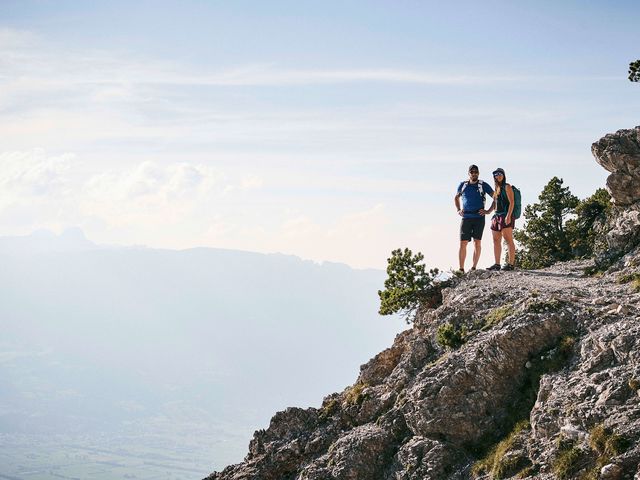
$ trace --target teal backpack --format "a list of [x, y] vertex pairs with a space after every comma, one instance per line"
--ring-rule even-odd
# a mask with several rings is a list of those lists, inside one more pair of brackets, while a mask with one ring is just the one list
[[[520, 218], [522, 212], [521, 201], [521, 193], [519, 189], [515, 186], [511, 185], [514, 196], [514, 207], [512, 213], [513, 218], [516, 219]], [[508, 202], [506, 193], [503, 189], [500, 195], [504, 202]]]
[[522, 209], [521, 202], [521, 194], [520, 190], [516, 187], [512, 185], [512, 188], [514, 196], [514, 206], [512, 214], [515, 219], [516, 219], [520, 218]]

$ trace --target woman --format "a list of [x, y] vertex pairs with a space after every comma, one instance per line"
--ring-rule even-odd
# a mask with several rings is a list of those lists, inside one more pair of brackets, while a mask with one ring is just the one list
[[[506, 176], [503, 168], [497, 168], [493, 173], [495, 187], [494, 190], [494, 199], [496, 212], [492, 218], [491, 227], [493, 238], [495, 264], [487, 269], [497, 271], [502, 269], [508, 271], [514, 269], [515, 259], [515, 245], [513, 237], [513, 229], [515, 225], [515, 219], [513, 218], [514, 196], [512, 186], [506, 182]], [[508, 263], [503, 267], [499, 264], [502, 251], [502, 242], [503, 238], [507, 244], [508, 250]]]

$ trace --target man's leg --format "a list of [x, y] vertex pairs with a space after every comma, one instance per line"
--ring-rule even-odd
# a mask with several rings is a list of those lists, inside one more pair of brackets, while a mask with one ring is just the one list
[[475, 269], [477, 266], [480, 257], [481, 251], [481, 240], [479, 239], [475, 239], [474, 237], [474, 247], [473, 264], [472, 268]]
[[472, 232], [473, 224], [470, 218], [462, 218], [460, 226], [460, 239], [459, 258], [459, 262], [460, 270], [464, 272], [464, 266], [466, 258], [466, 254], [467, 246], [472, 237]]
[[502, 234], [498, 231], [492, 230], [493, 243], [494, 251], [495, 264], [500, 265], [501, 263], [500, 257], [501, 257], [502, 246], [501, 244], [502, 238]]
[[460, 243], [459, 256], [459, 260], [460, 270], [464, 271], [464, 265], [466, 257], [467, 244], [470, 242], [462, 239]]

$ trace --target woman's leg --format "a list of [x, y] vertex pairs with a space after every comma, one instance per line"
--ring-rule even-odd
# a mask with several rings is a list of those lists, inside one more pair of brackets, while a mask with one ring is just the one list
[[507, 244], [508, 252], [509, 264], [514, 265], [515, 263], [515, 245], [513, 235], [513, 228], [503, 228], [502, 231], [502, 235], [505, 240]]
[[493, 230], [492, 229], [493, 244], [494, 250], [495, 264], [500, 265], [501, 263], [500, 258], [502, 250], [502, 244], [501, 246], [502, 237], [501, 232]]

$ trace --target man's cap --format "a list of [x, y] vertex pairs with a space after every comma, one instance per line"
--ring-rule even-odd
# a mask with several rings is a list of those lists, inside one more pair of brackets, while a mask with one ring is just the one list
[[504, 177], [505, 175], [506, 177], [504, 169], [500, 168], [498, 168], [491, 173], [494, 175], [498, 174], [496, 173], [501, 173]]
[[468, 171], [474, 170], [474, 169], [479, 171], [479, 167], [478, 169], [477, 165], [473, 164], [469, 166]]

